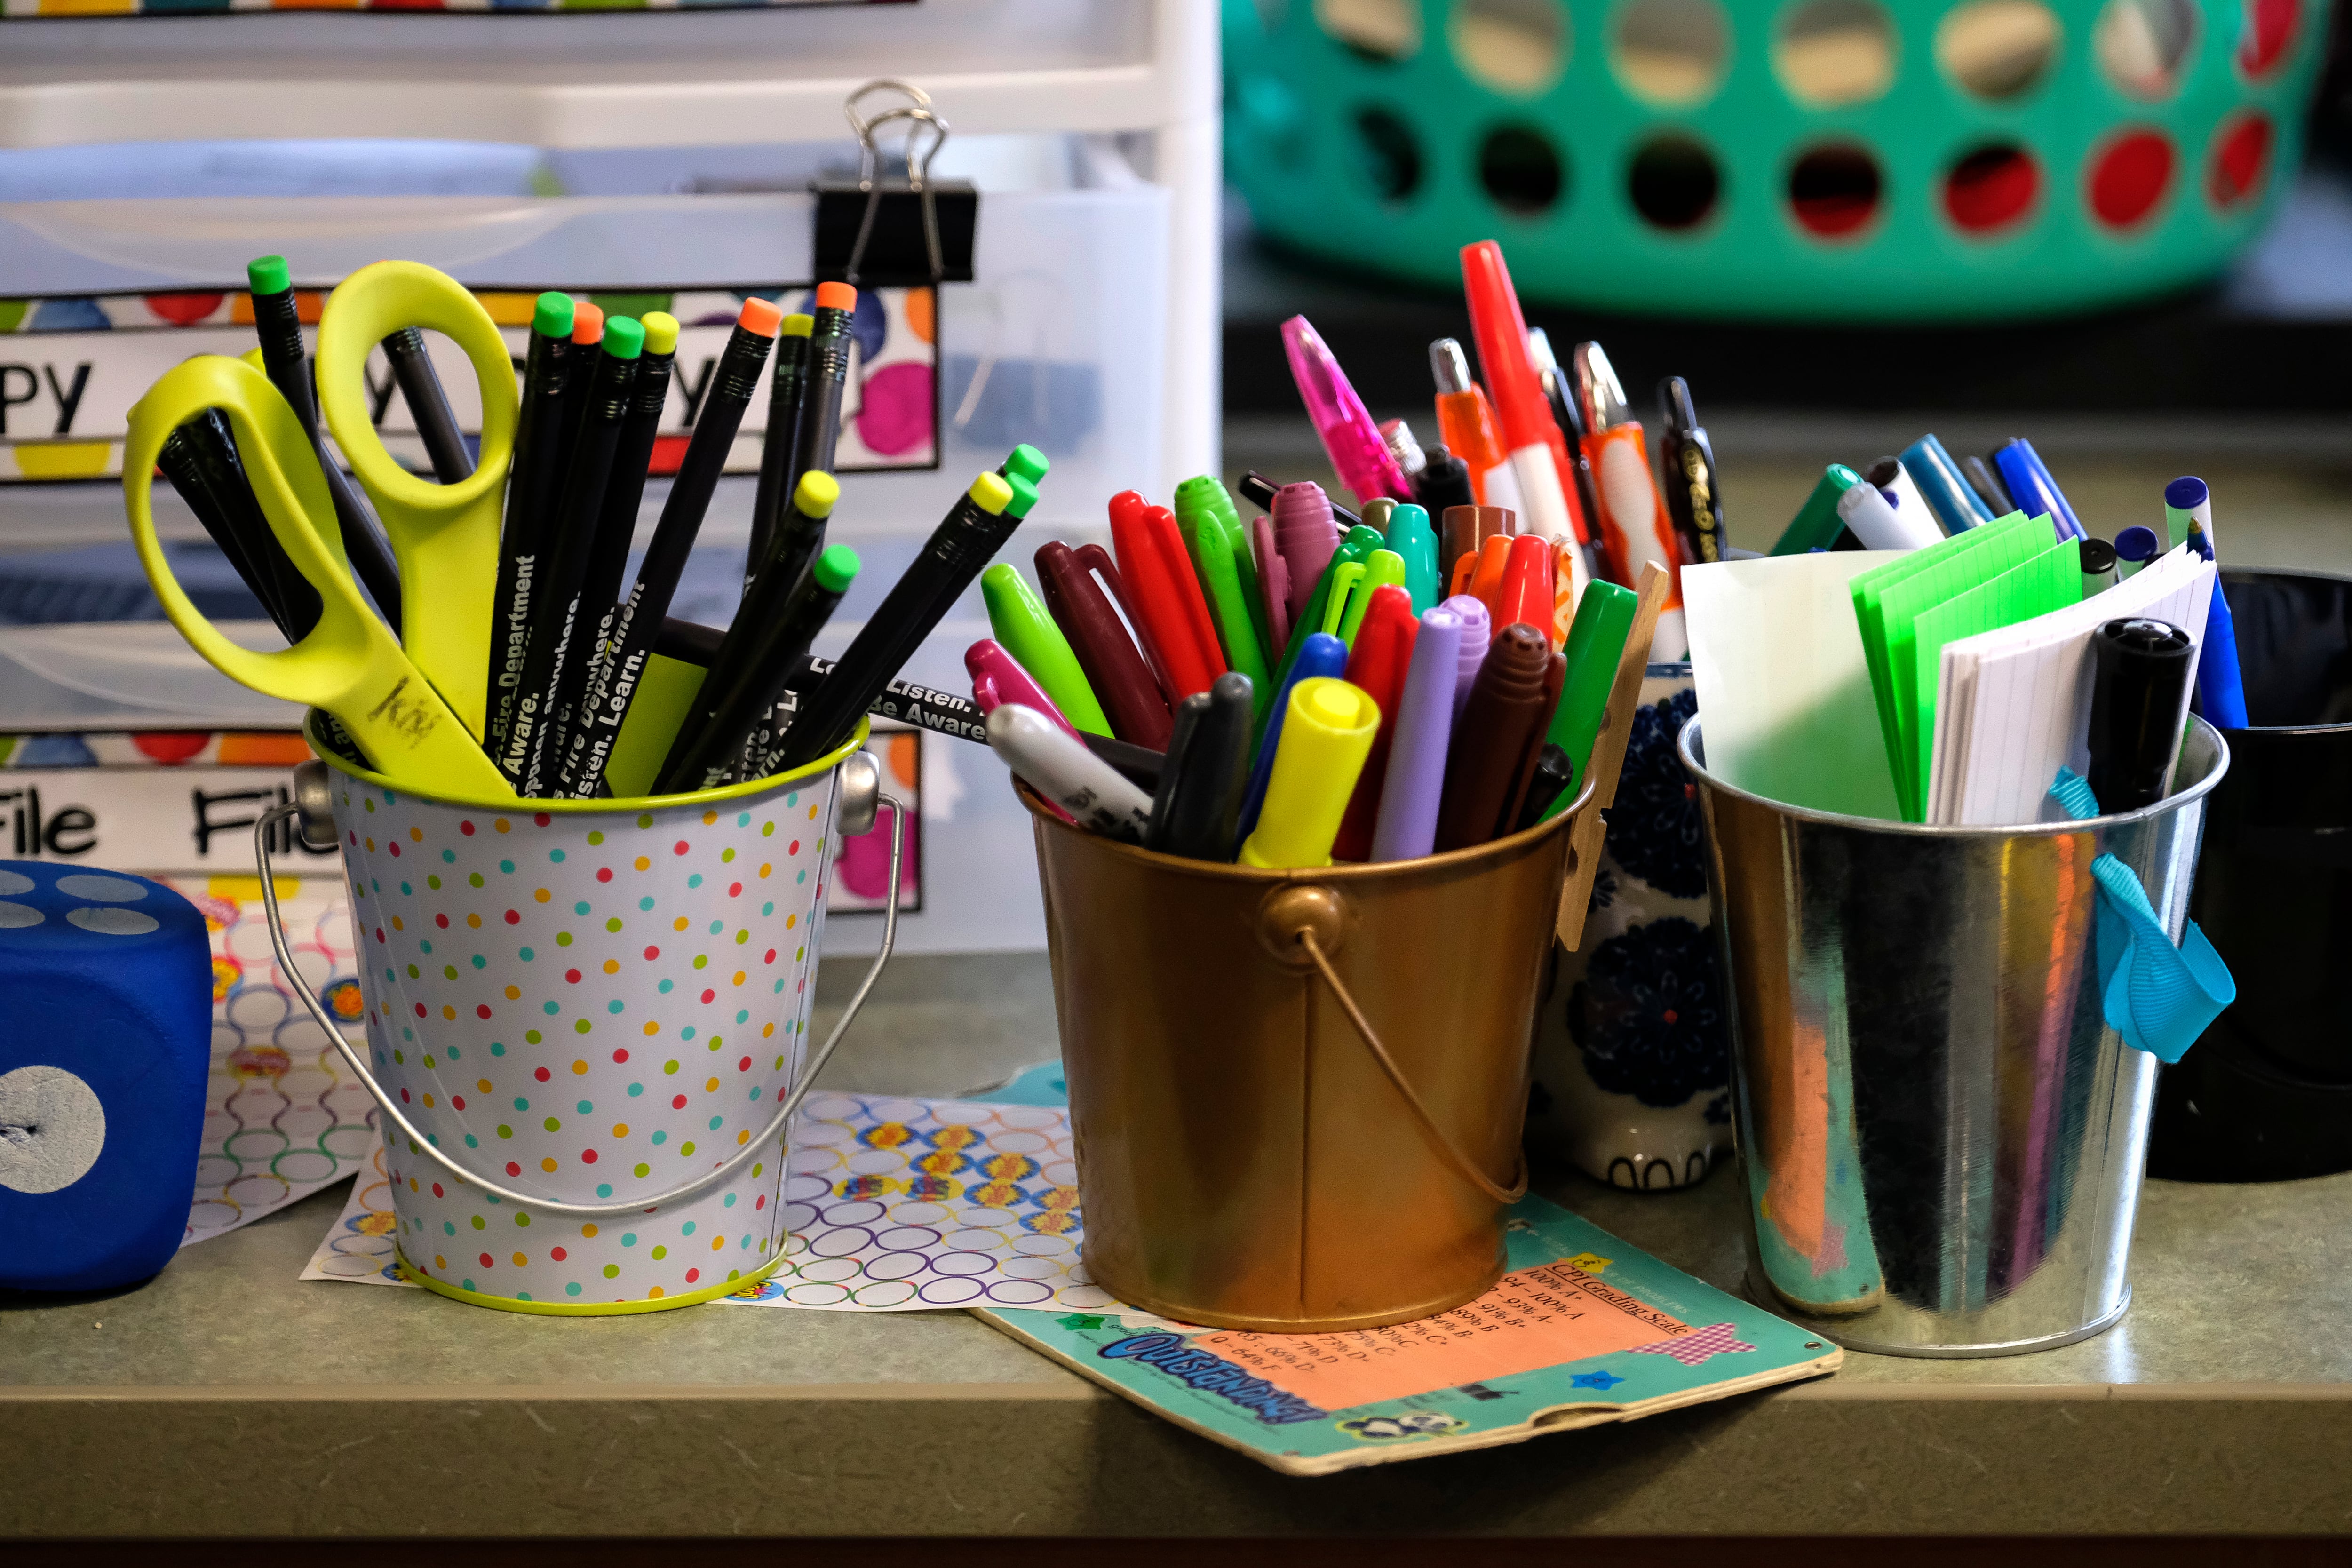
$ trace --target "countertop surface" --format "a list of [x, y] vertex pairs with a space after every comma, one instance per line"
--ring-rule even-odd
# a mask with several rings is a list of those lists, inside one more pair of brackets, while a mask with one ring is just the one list
[[[1629, 1423], [1311, 1481], [1282, 1478], [1107, 1394], [962, 1312], [867, 1314], [724, 1307], [609, 1319], [552, 1319], [469, 1309], [428, 1294], [295, 1279], [344, 1199], [340, 1186], [183, 1254], [144, 1288], [96, 1299], [0, 1298], [0, 1536], [383, 1536], [1365, 1534], [1404, 1530], [1496, 1533], [2293, 1533], [2352, 1531], [2352, 1492], [2339, 1458], [2352, 1425], [2352, 1175], [2253, 1187], [2148, 1183], [2140, 1215], [2131, 1312], [2107, 1334], [2042, 1354], [1969, 1362], [1850, 1356], [1835, 1377]], [[907, 960], [894, 967], [825, 1081], [863, 1090], [956, 1095], [1054, 1054], [1052, 1005], [1042, 956]], [[1536, 1189], [1675, 1266], [1737, 1291], [1742, 1268], [1737, 1173], [1725, 1166], [1692, 1192], [1644, 1197], [1539, 1171]], [[829, 970], [820, 987], [820, 1021], [855, 974]]]

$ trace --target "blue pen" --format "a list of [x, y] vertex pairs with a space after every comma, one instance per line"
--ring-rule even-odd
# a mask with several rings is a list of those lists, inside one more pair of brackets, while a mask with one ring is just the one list
[[1930, 432], [1900, 454], [1900, 463], [1948, 535], [1995, 521], [1992, 514], [1937, 436]]
[[[2218, 572], [2209, 603], [2197, 675], [2198, 704], [2203, 717], [2219, 730], [2242, 729], [2249, 726], [2232, 616]], [[2168, 528], [2182, 536], [2189, 548], [2203, 560], [2215, 561], [2209, 487], [2201, 479], [2183, 476], [2168, 485], [2164, 495]]]
[[1255, 826], [1264, 804], [1292, 689], [1302, 679], [1318, 677], [1338, 679], [1344, 675], [1349, 650], [1338, 637], [1313, 632], [1306, 637], [1276, 694], [1244, 798], [1234, 844], [1244, 842]]
[[2026, 438], [2017, 437], [2005, 444], [1994, 453], [1994, 463], [2002, 482], [2018, 507], [2031, 516], [2046, 514], [2053, 519], [2057, 543], [2089, 537], [2048, 469]]

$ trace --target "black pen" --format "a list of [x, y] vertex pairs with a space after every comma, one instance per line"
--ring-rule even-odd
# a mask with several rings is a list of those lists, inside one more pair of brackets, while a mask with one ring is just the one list
[[1662, 414], [1659, 444], [1665, 504], [1687, 563], [1720, 562], [1727, 543], [1715, 459], [1707, 432], [1700, 426], [1686, 382], [1680, 376], [1669, 376], [1659, 383], [1658, 393]]
[[804, 313], [792, 313], [782, 318], [770, 382], [770, 398], [753, 508], [745, 576], [746, 592], [769, 556], [775, 530], [791, 498], [786, 480], [793, 468], [805, 388], [813, 317]]
[[391, 334], [382, 343], [437, 482], [454, 485], [471, 475], [475, 463], [438, 377], [431, 363], [422, 330], [408, 326]]
[[538, 296], [522, 374], [520, 405], [511, 457], [495, 587], [484, 743], [493, 759], [504, 751], [518, 699], [547, 519], [555, 504], [551, 498], [559, 484], [557, 428], [564, 405], [564, 388], [574, 357], [570, 340], [575, 315], [574, 301], [566, 294], [549, 290]]
[[1427, 448], [1424, 464], [1412, 481], [1416, 502], [1423, 506], [1430, 518], [1441, 520], [1449, 508], [1475, 506], [1475, 500], [1466, 461], [1455, 457], [1443, 444]]
[[2161, 801], [2180, 744], [2195, 643], [2184, 629], [2153, 618], [2122, 618], [2105, 623], [2092, 637], [2094, 673], [2089, 719], [2087, 781], [2103, 814], [2130, 813]]
[[1573, 783], [1573, 762], [1564, 748], [1548, 741], [1540, 749], [1531, 775], [1521, 813], [1511, 831], [1522, 831], [1538, 824], [1562, 793]]
[[545, 798], [554, 791], [566, 717], [562, 702], [567, 665], [589, 653], [581, 601], [607, 486], [644, 339], [643, 327], [632, 318], [615, 317], [605, 322], [599, 357], [587, 379], [582, 420], [560, 502], [550, 528], [531, 616], [520, 692], [506, 746], [496, 760], [526, 799]]
[[1602, 513], [1587, 445], [1591, 436], [1580, 402], [1550, 346], [1545, 328], [1531, 328], [1528, 331], [1529, 352], [1555, 423], [1562, 433], [1574, 478], [1580, 505], [1588, 531], [1597, 540]]
[[1205, 701], [1190, 743], [1180, 757], [1171, 746], [1160, 789], [1173, 795], [1161, 841], [1146, 845], [1188, 859], [1231, 861], [1237, 845], [1239, 815], [1253, 757], [1254, 693], [1248, 676], [1229, 670], [1216, 679], [1209, 692], [1187, 700]]
[[612, 749], [654, 646], [765, 363], [782, 315], [772, 301], [755, 298], [744, 300], [738, 321], [711, 375], [689, 442], [635, 580], [615, 616], [583, 703], [573, 722], [589, 737], [572, 786], [575, 799], [598, 795]]
[[[739, 639], [733, 631], [698, 693], [693, 709], [658, 776], [656, 794], [711, 788], [721, 783], [744, 752], [746, 738], [772, 707], [782, 685], [783, 673], [803, 659], [859, 571], [859, 559], [848, 546], [828, 546], [780, 599], [745, 605], [735, 625], [751, 620], [751, 634]], [[810, 486], [830, 476], [803, 475], [800, 504], [808, 504]]]
[[1185, 769], [1185, 761], [1202, 722], [1212, 708], [1211, 693], [1200, 690], [1181, 700], [1173, 710], [1170, 737], [1164, 755], [1167, 761], [1152, 794], [1150, 808], [1141, 842], [1146, 849], [1167, 852], [1171, 816]]
[[299, 306], [285, 258], [271, 254], [248, 263], [248, 283], [266, 374], [289, 405], [312, 445], [325, 479], [348, 561], [382, 615], [397, 632], [403, 624], [398, 568], [380, 524], [355, 484], [331, 457], [320, 439], [315, 389], [302, 338]]
[[1985, 501], [1998, 519], [2020, 509], [1990, 464], [1979, 457], [1969, 456], [1960, 460], [1965, 478]]
[[1016, 504], [1024, 514], [1034, 504], [1036, 490], [1024, 479], [984, 472], [970, 486], [855, 638], [837, 667], [807, 700], [777, 749], [761, 760], [761, 773], [785, 771], [808, 763], [841, 744], [916, 648], [987, 564], [998, 546], [1000, 516]]

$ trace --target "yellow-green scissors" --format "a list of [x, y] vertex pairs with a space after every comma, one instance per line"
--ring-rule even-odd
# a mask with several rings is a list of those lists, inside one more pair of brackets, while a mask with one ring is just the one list
[[[142, 563], [172, 623], [212, 665], [249, 688], [326, 711], [341, 722], [380, 772], [422, 792], [500, 798], [514, 793], [466, 723], [362, 599], [351, 574], [319, 459], [291, 408], [262, 373], [239, 360], [210, 355], [189, 359], [167, 373], [131, 412], [123, 467], [128, 516]], [[174, 578], [154, 530], [151, 491], [161, 446], [174, 429], [211, 407], [228, 418], [245, 472], [278, 546], [321, 598], [318, 621], [284, 651], [257, 652], [229, 640], [202, 615]], [[400, 554], [404, 572], [415, 571], [404, 595], [434, 618], [443, 558], [411, 542]], [[388, 510], [385, 521], [396, 542], [412, 522]], [[478, 618], [467, 628], [470, 640], [482, 641], [488, 621]], [[495, 473], [503, 476], [506, 453], [499, 450]], [[412, 608], [406, 618], [415, 627], [421, 613]], [[479, 673], [468, 689], [479, 695]]]

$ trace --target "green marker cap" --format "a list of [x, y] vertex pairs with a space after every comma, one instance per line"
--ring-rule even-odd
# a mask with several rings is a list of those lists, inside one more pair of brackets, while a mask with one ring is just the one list
[[538, 296], [535, 305], [532, 330], [542, 337], [568, 339], [572, 331], [575, 317], [575, 302], [569, 295], [559, 291], [546, 291]]
[[635, 319], [627, 317], [613, 317], [606, 321], [602, 342], [604, 353], [611, 357], [624, 361], [638, 359], [644, 346], [645, 330], [641, 322]]
[[861, 567], [860, 559], [853, 549], [844, 544], [833, 544], [824, 549], [812, 567], [812, 573], [818, 584], [828, 592], [842, 593], [854, 581]]
[[1015, 447], [1005, 460], [1002, 469], [1008, 475], [1021, 477], [1034, 486], [1049, 472], [1050, 463], [1045, 455], [1030, 444], [1024, 443]]
[[1003, 481], [1010, 489], [1013, 497], [1003, 509], [1003, 513], [1015, 519], [1024, 518], [1034, 506], [1038, 499], [1037, 489], [1032, 481], [1016, 472], [1006, 477]]
[[257, 258], [248, 263], [247, 275], [251, 292], [256, 295], [274, 295], [287, 291], [291, 287], [289, 268], [284, 256], [272, 254]]

